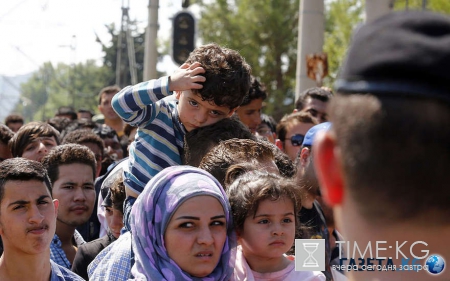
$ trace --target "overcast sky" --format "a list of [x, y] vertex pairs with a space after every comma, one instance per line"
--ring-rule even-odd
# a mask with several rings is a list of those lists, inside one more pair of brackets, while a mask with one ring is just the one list
[[[69, 64], [83, 62], [89, 59], [96, 59], [100, 65], [102, 54], [100, 44], [95, 41], [95, 32], [103, 42], [109, 42], [110, 38], [104, 25], [114, 22], [120, 27], [122, 0], [1, 0], [0, 5], [0, 75], [12, 76], [31, 72], [37, 70], [40, 65], [47, 61], [54, 63], [61, 62]], [[177, 12], [181, 10], [181, 0], [160, 0], [159, 19], [160, 28], [157, 36], [166, 38], [170, 36], [171, 28], [170, 18]], [[130, 2], [130, 8], [129, 12], [130, 18], [138, 20], [142, 29], [146, 27], [149, 0], [124, 0], [125, 3]]]

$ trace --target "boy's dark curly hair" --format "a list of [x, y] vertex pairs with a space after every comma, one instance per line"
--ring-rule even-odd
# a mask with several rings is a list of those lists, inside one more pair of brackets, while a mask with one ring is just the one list
[[233, 109], [239, 106], [248, 92], [250, 87], [251, 67], [247, 64], [245, 60], [237, 51], [222, 47], [215, 43], [211, 43], [197, 48], [192, 51], [185, 63], [191, 64], [195, 62], [199, 62], [206, 72], [202, 74], [207, 80], [203, 83], [203, 88], [195, 91], [201, 96], [203, 100], [214, 102], [218, 106], [226, 106]]

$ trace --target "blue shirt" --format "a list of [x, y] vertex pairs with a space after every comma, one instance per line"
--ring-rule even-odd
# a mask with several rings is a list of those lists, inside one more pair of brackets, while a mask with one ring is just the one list
[[186, 131], [184, 127], [179, 120], [179, 115], [177, 109], [177, 101], [174, 99], [169, 90], [169, 79], [167, 76], [159, 79], [155, 79], [132, 86], [129, 86], [123, 89], [113, 97], [111, 104], [116, 113], [128, 124], [138, 127], [135, 139], [129, 147], [129, 171], [124, 171], [124, 184], [133, 191], [138, 194], [142, 192], [147, 182], [159, 172], [165, 168], [181, 164], [181, 154], [183, 150], [184, 138]]
[[131, 251], [132, 245], [130, 232], [121, 235], [118, 239], [100, 252], [88, 267], [89, 280], [96, 280], [101, 281], [105, 280], [112, 281], [124, 281], [131, 278]]
[[50, 281], [84, 281], [84, 279], [79, 276], [71, 271], [57, 264], [51, 260], [50, 259], [51, 269], [51, 276]]
[[[65, 253], [61, 247], [62, 244], [58, 236], [55, 234], [53, 239], [51, 243], [50, 244], [50, 259], [56, 263], [57, 264], [70, 270], [72, 265], [71, 264], [67, 258]], [[73, 238], [74, 238], [76, 246], [78, 247], [85, 243], [85, 242], [83, 238], [79, 232], [75, 230]]]

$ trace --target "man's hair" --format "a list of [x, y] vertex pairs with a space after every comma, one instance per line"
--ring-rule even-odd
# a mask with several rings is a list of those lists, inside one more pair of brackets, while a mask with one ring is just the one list
[[222, 141], [235, 138], [242, 139], [250, 139], [255, 140], [255, 136], [249, 131], [248, 127], [243, 124], [240, 120], [231, 118], [224, 118], [214, 124], [198, 128], [186, 133], [185, 138], [183, 164], [198, 167], [204, 155], [211, 149]]
[[22, 126], [16, 133], [10, 141], [9, 146], [12, 153], [13, 157], [21, 157], [26, 146], [34, 140], [39, 137], [54, 137], [58, 146], [60, 143], [60, 134], [55, 128], [48, 124], [43, 122], [31, 122]]
[[333, 125], [331, 131], [335, 133], [337, 144], [340, 148], [345, 183], [364, 217], [373, 221], [380, 220], [393, 222], [422, 219], [428, 222], [447, 222], [450, 215], [448, 170], [450, 166], [450, 104], [435, 100], [412, 97], [404, 97], [384, 95], [378, 97], [368, 94], [338, 95], [330, 102], [330, 112]]
[[104, 94], [114, 94], [118, 93], [121, 89], [120, 87], [116, 85], [111, 85], [113, 86], [108, 86], [101, 89], [98, 95], [98, 102], [99, 106], [101, 103], [103, 93]]
[[276, 133], [276, 129], [277, 123], [273, 117], [269, 115], [263, 113], [260, 115], [261, 119], [261, 124], [264, 124], [268, 126], [272, 132], [272, 133]]
[[11, 123], [20, 123], [24, 124], [24, 120], [22, 116], [17, 114], [9, 114], [5, 119], [5, 125], [7, 125]]
[[282, 199], [291, 199], [294, 206], [294, 216], [297, 227], [299, 224], [297, 215], [301, 207], [301, 199], [300, 192], [296, 185], [295, 181], [283, 177], [278, 175], [256, 170], [258, 167], [247, 167], [240, 165], [235, 165], [229, 168], [227, 175], [227, 182], [230, 182], [227, 192], [232, 212], [235, 229], [242, 231], [247, 217], [254, 217], [258, 209], [260, 203], [265, 200], [276, 201]]
[[250, 88], [248, 93], [245, 97], [241, 105], [242, 106], [250, 104], [253, 100], [258, 99], [266, 100], [267, 96], [266, 89], [265, 85], [261, 82], [259, 82], [257, 78], [253, 76], [251, 76], [251, 83]]
[[308, 124], [312, 124], [316, 125], [317, 121], [312, 117], [310, 113], [306, 112], [296, 112], [284, 116], [277, 125], [276, 130], [277, 135], [279, 139], [283, 142], [285, 142], [287, 132], [288, 128], [291, 124], [302, 123]]
[[18, 157], [4, 160], [0, 164], [0, 204], [3, 199], [4, 193], [4, 187], [8, 181], [26, 181], [35, 180], [43, 182], [46, 186], [50, 194], [52, 186], [46, 170], [42, 164], [36, 161], [31, 160], [23, 158]]
[[59, 132], [60, 132], [61, 135], [63, 132], [71, 122], [73, 122], [70, 118], [61, 116], [57, 116], [50, 118], [45, 122], [47, 123], [53, 127]]
[[185, 63], [192, 64], [198, 61], [206, 72], [202, 74], [206, 79], [202, 84], [204, 88], [193, 91], [201, 96], [202, 100], [213, 102], [218, 106], [226, 106], [233, 109], [239, 106], [248, 92], [250, 87], [250, 81], [251, 69], [244, 59], [237, 51], [222, 47], [214, 43], [198, 47], [191, 52]]
[[42, 160], [43, 165], [47, 169], [50, 180], [54, 183], [59, 177], [59, 166], [64, 165], [75, 164], [75, 163], [88, 165], [92, 168], [93, 174], [93, 179], [95, 179], [96, 171], [96, 162], [94, 153], [87, 147], [77, 144], [70, 143], [66, 144], [60, 145], [51, 150]]
[[119, 210], [123, 215], [123, 203], [126, 197], [124, 183], [122, 175], [118, 175], [120, 176], [117, 176], [110, 188], [112, 205], [113, 208]]
[[73, 120], [77, 119], [77, 113], [76, 113], [74, 108], [70, 106], [60, 106], [55, 114], [55, 116], [68, 115], [71, 117], [69, 119]]
[[10, 128], [5, 125], [0, 123], [0, 142], [1, 142], [6, 145], [8, 145], [9, 141], [11, 140], [14, 135], [14, 133]]
[[295, 109], [299, 110], [299, 111], [303, 109], [305, 105], [307, 99], [310, 97], [310, 98], [319, 100], [323, 102], [327, 102], [333, 97], [333, 93], [330, 91], [322, 87], [314, 87], [307, 89], [301, 93], [300, 94], [295, 103]]
[[109, 126], [105, 124], [102, 125], [97, 127], [91, 130], [101, 138], [102, 139], [118, 137], [117, 138], [118, 141], [120, 139], [116, 131]]
[[232, 139], [223, 141], [209, 151], [203, 158], [198, 168], [208, 171], [212, 175], [224, 186], [225, 180], [225, 176], [229, 167], [236, 164], [250, 162], [261, 162], [268, 159], [275, 161], [274, 153], [270, 143], [268, 142], [260, 142], [248, 139]]
[[91, 110], [85, 108], [82, 108], [78, 109], [77, 113], [89, 113], [91, 116], [92, 119], [93, 115], [93, 114]]
[[71, 132], [64, 137], [62, 144], [73, 143], [80, 144], [82, 145], [86, 143], [93, 143], [97, 145], [103, 153], [105, 148], [105, 146], [103, 140], [96, 134], [91, 130], [87, 129], [78, 129]]

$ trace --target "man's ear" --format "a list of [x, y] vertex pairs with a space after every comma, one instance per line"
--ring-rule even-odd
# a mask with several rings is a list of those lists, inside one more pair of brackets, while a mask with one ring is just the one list
[[239, 107], [238, 107], [231, 109], [227, 116], [227, 118], [231, 117]]
[[307, 165], [310, 160], [309, 158], [311, 154], [310, 153], [310, 149], [307, 147], [305, 147], [301, 149], [300, 154], [300, 159], [299, 159], [301, 167], [303, 168], [307, 166]]
[[55, 215], [59, 214], [58, 213], [59, 204], [59, 200], [57, 199], [53, 199], [53, 203], [55, 208]]
[[275, 141], [275, 145], [282, 151], [284, 151], [283, 144], [283, 143], [280, 139], [276, 139]]
[[315, 169], [322, 195], [328, 205], [333, 206], [342, 204], [344, 189], [343, 177], [341, 167], [341, 159], [338, 146], [337, 146], [334, 135], [331, 132], [327, 131], [318, 133], [314, 140], [313, 153]]

